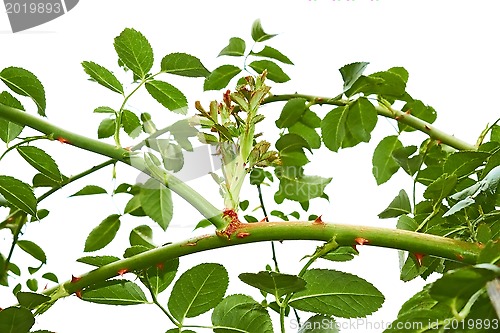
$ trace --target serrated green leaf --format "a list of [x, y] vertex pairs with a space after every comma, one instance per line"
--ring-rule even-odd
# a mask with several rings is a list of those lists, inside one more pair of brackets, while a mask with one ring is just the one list
[[166, 73], [183, 76], [190, 77], [207, 77], [210, 73], [201, 62], [198, 58], [188, 54], [184, 53], [173, 53], [167, 55], [162, 59], [161, 64], [161, 70]]
[[457, 183], [457, 176], [453, 174], [452, 175], [444, 174], [428, 186], [423, 195], [424, 198], [435, 201], [440, 201], [451, 193], [455, 187]]
[[[339, 247], [333, 251], [329, 252], [323, 256], [321, 258], [332, 261], [341, 262], [349, 261], [355, 258], [353, 257], [359, 254], [353, 247], [347, 246], [342, 246], [340, 247]], [[308, 219], [313, 221], [317, 218], [316, 217], [314, 219], [310, 218]]]
[[354, 275], [338, 271], [322, 269], [313, 269], [306, 272], [303, 277], [307, 284], [305, 290], [295, 293], [290, 300], [289, 305], [297, 309], [327, 315], [332, 315], [345, 318], [363, 317], [376, 311], [382, 304], [384, 300], [384, 296], [370, 283]]
[[254, 223], [259, 222], [259, 220], [253, 216], [249, 215], [244, 215], [244, 218], [246, 222], [250, 223]]
[[94, 109], [93, 113], [99, 113], [114, 114], [116, 113], [115, 110], [110, 107], [105, 106], [101, 106]]
[[490, 154], [483, 152], [462, 151], [451, 154], [446, 161], [444, 165], [444, 173], [454, 174], [458, 177], [462, 177], [471, 173], [484, 163], [490, 155]]
[[297, 150], [302, 151], [303, 148], [307, 148], [310, 152], [311, 149], [307, 141], [300, 136], [300, 135], [292, 133], [287, 133], [279, 138], [275, 144], [276, 148], [280, 151], [285, 150]]
[[300, 120], [303, 123], [307, 126], [311, 128], [319, 128], [321, 125], [321, 118], [318, 117], [315, 112], [314, 112], [309, 109], [307, 109]]
[[388, 70], [388, 72], [394, 73], [398, 75], [402, 78], [405, 83], [407, 83], [409, 78], [409, 74], [407, 70], [403, 67], [393, 67]]
[[19, 304], [25, 308], [32, 310], [39, 306], [40, 305], [51, 300], [52, 299], [48, 296], [41, 294], [29, 292], [20, 292], [16, 294], [17, 301], [18, 299]]
[[240, 209], [244, 211], [245, 210], [247, 209], [249, 205], [249, 201], [248, 200], [244, 200], [240, 202], [239, 205]]
[[490, 141], [495, 142], [500, 142], [500, 125], [493, 125], [491, 130], [490, 137]]
[[51, 156], [41, 149], [33, 146], [21, 146], [16, 149], [23, 159], [40, 172], [51, 179], [57, 182], [61, 182], [63, 178], [56, 163]]
[[106, 138], [113, 136], [115, 132], [116, 126], [116, 120], [114, 119], [107, 118], [103, 120], [102, 120], [98, 128], [98, 137], [99, 139]]
[[304, 280], [298, 276], [278, 273], [276, 272], [262, 271], [258, 273], [243, 273], [239, 275], [239, 279], [250, 286], [254, 287], [276, 296], [280, 297], [284, 295], [299, 291], [304, 289], [306, 284]]
[[142, 208], [141, 202], [140, 199], [140, 195], [134, 195], [127, 203], [124, 209], [124, 214], [129, 214], [133, 216], [146, 216], [146, 214]]
[[[4, 119], [0, 119], [0, 139], [7, 144], [16, 138], [23, 130], [24, 126], [22, 126]], [[20, 102], [8, 92], [4, 91], [5, 92], [0, 93], [0, 104], [12, 107], [24, 111], [24, 108]]]
[[36, 216], [37, 208], [37, 200], [35, 196], [31, 187], [25, 183], [15, 178], [8, 176], [4, 176], [0, 175], [0, 194], [12, 205], [33, 216]]
[[35, 279], [31, 278], [26, 281], [26, 285], [31, 291], [36, 292], [38, 289], [38, 281]]
[[42, 276], [43, 278], [55, 283], [58, 283], [59, 280], [55, 274], [53, 273], [48, 272], [48, 273], [43, 274]]
[[244, 40], [238, 37], [234, 37], [230, 38], [229, 43], [225, 48], [221, 50], [218, 56], [224, 56], [222, 55], [231, 56], [243, 56], [245, 53], [246, 48], [246, 44]]
[[378, 185], [384, 183], [390, 179], [398, 170], [400, 166], [397, 162], [393, 157], [393, 152], [397, 149], [399, 149], [403, 147], [397, 136], [388, 136], [380, 141], [375, 150], [372, 160], [372, 164], [373, 166], [372, 171]]
[[10, 307], [0, 311], [0, 332], [13, 333], [28, 333], [32, 326], [34, 325], [35, 321], [33, 314], [28, 309], [24, 308]]
[[122, 31], [120, 35], [115, 38], [114, 43], [114, 47], [120, 59], [127, 68], [128, 68], [136, 75], [140, 78], [144, 79], [152, 67], [154, 58], [152, 48], [147, 39], [140, 32], [130, 28], [127, 28]]
[[183, 273], [176, 282], [172, 290], [168, 303], [168, 307], [173, 317], [181, 322], [186, 318], [190, 318], [195, 317], [208, 311], [221, 302], [228, 286], [228, 273], [222, 265], [213, 263], [204, 263], [196, 266]]
[[[414, 100], [405, 104], [402, 111], [411, 113], [412, 116], [416, 117], [425, 121], [431, 124], [436, 120], [437, 114], [434, 108], [425, 105], [422, 101], [418, 100]], [[415, 128], [399, 122], [398, 125], [400, 131], [406, 131], [408, 132], [415, 131]]]
[[132, 112], [128, 110], [123, 110], [121, 119], [122, 123], [121, 124], [124, 130], [131, 138], [135, 138], [141, 134], [142, 130], [141, 122], [140, 121], [138, 117]]
[[305, 202], [309, 200], [323, 195], [325, 187], [330, 183], [332, 178], [325, 178], [318, 176], [305, 176], [299, 167], [289, 166], [285, 167], [276, 168], [276, 175], [280, 181], [279, 188], [277, 193], [287, 199], [300, 202]]
[[262, 73], [265, 69], [268, 72], [267, 77], [270, 80], [277, 83], [283, 83], [289, 81], [290, 77], [282, 70], [280, 66], [275, 63], [271, 61], [265, 60], [261, 60], [257, 61], [254, 61], [247, 66], [253, 69], [258, 73]]
[[324, 143], [327, 148], [335, 152], [339, 150], [346, 135], [346, 124], [349, 108], [348, 106], [341, 106], [343, 107], [338, 107], [329, 112], [321, 122], [321, 126], [322, 138]]
[[329, 317], [320, 315], [311, 316], [307, 321], [303, 323], [298, 332], [299, 333], [338, 333], [340, 325], [335, 322], [334, 318]]
[[83, 188], [70, 196], [71, 197], [88, 195], [103, 194], [107, 194], [107, 191], [101, 187], [94, 185], [88, 185]]
[[399, 194], [392, 201], [387, 208], [377, 216], [382, 219], [389, 218], [397, 217], [401, 215], [411, 213], [411, 204], [408, 196], [405, 190], [400, 190]]
[[34, 101], [37, 106], [38, 112], [41, 116], [45, 116], [46, 102], [45, 91], [43, 86], [36, 76], [30, 72], [22, 68], [14, 67], [10, 67], [3, 69], [0, 73], [0, 79], [14, 92], [20, 95], [30, 97]]
[[292, 126], [299, 121], [306, 110], [306, 105], [305, 107], [306, 100], [303, 98], [293, 98], [287, 102], [283, 108], [279, 118], [276, 122], [276, 126], [279, 128], [288, 128]]
[[356, 62], [344, 66], [341, 68], [339, 70], [342, 76], [344, 82], [343, 87], [344, 92], [350, 89], [355, 82], [359, 79], [369, 63], [367, 62]]
[[38, 260], [42, 263], [45, 264], [47, 259], [45, 253], [42, 248], [35, 243], [27, 240], [20, 240], [16, 243], [22, 250], [29, 254], [33, 257]]
[[83, 290], [81, 294], [81, 299], [93, 303], [115, 305], [129, 305], [146, 304], [148, 301], [142, 289], [136, 284], [130, 281], [121, 279], [119, 280], [108, 280], [97, 283]]
[[204, 91], [211, 90], [220, 90], [226, 87], [229, 83], [235, 76], [241, 72], [241, 69], [233, 65], [222, 65], [210, 73], [206, 78], [204, 82]]
[[249, 296], [245, 295], [231, 295], [222, 300], [215, 308], [212, 314], [212, 325], [213, 323], [215, 333], [229, 333], [234, 332], [249, 333], [253, 333], [257, 332], [262, 333], [274, 333], [271, 319], [268, 313], [264, 307]]
[[113, 214], [104, 219], [100, 224], [91, 231], [87, 238], [85, 242], [84, 252], [91, 252], [96, 251], [103, 248], [111, 242], [115, 237], [117, 232], [120, 227], [120, 215], [116, 214]]
[[122, 84], [120, 82], [111, 71], [100, 65], [90, 61], [83, 61], [82, 64], [84, 70], [91, 78], [91, 79], [95, 81], [101, 85], [115, 92], [122, 94], [124, 93]]
[[[141, 281], [148, 284], [154, 294], [157, 295], [165, 290], [171, 283], [175, 277], [178, 269], [179, 263], [179, 259], [177, 258], [165, 262], [159, 263], [156, 265], [147, 269], [145, 276], [141, 278]], [[145, 280], [147, 276], [147, 281]]]
[[423, 157], [422, 155], [416, 155], [410, 158], [410, 156], [414, 154], [417, 150], [417, 146], [406, 146], [408, 147], [403, 147], [399, 149], [394, 150], [392, 156], [403, 169], [407, 173], [412, 176], [417, 173], [422, 165]]
[[349, 106], [345, 127], [346, 134], [341, 146], [345, 148], [355, 146], [361, 142], [369, 142], [371, 137], [371, 133], [375, 127], [378, 119], [377, 112], [372, 103], [365, 98], [359, 98]]
[[276, 36], [276, 34], [269, 34], [264, 31], [261, 24], [260, 19], [258, 19], [253, 22], [251, 32], [252, 39], [256, 42], [261, 42], [272, 38]]
[[286, 56], [276, 49], [269, 46], [265, 46], [260, 52], [253, 52], [252, 50], [250, 54], [255, 56], [271, 58], [279, 61], [286, 64], [293, 65], [293, 62]]
[[141, 205], [144, 212], [164, 230], [166, 230], [172, 218], [173, 212], [173, 206], [170, 188], [169, 189], [154, 179], [150, 179], [141, 187], [140, 196]]
[[179, 114], [185, 115], [187, 112], [187, 108], [188, 104], [185, 96], [182, 92], [172, 85], [166, 82], [157, 80], [150, 80], [145, 85], [146, 89], [152, 97], [169, 110]]
[[82, 263], [87, 264], [92, 266], [101, 267], [106, 265], [120, 260], [120, 258], [113, 256], [86, 256], [78, 259], [75, 261]]
[[[40, 187], [56, 187], [60, 186], [60, 183], [55, 181], [52, 179], [40, 173], [37, 173], [33, 178], [32, 182], [33, 184], [33, 188]], [[64, 175], [63, 178], [65, 179]]]
[[316, 149], [320, 148], [321, 144], [321, 138], [320, 136], [315, 129], [308, 126], [299, 121], [300, 122], [297, 122], [289, 128], [289, 133], [291, 133], [299, 135], [305, 140], [306, 140], [311, 149]]
[[140, 245], [135, 245], [128, 248], [124, 251], [123, 257], [125, 258], [129, 258], [147, 251], [151, 248]]
[[153, 231], [150, 226], [144, 225], [140, 225], [142, 226], [135, 227], [131, 232], [129, 236], [129, 241], [131, 246], [139, 245], [151, 248], [151, 249], [156, 247], [155, 246], [152, 238], [153, 236]]
[[418, 227], [418, 223], [412, 218], [406, 215], [403, 215], [399, 217], [397, 224], [397, 229], [412, 231], [415, 231]]

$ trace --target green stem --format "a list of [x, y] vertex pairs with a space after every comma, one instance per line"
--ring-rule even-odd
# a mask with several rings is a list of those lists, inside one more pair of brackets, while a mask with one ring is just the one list
[[15, 144], [6, 149], [6, 150], [0, 157], [0, 161], [4, 158], [7, 153], [16, 148], [27, 143], [38, 140], [44, 139], [48, 139], [48, 137], [46, 136], [38, 136], [34, 137], [30, 137], [22, 140], [22, 141]]
[[154, 291], [153, 291], [150, 283], [149, 282], [149, 278], [146, 271], [144, 280], [141, 280], [148, 290], [149, 290], [154, 304], [158, 306], [162, 312], [166, 315], [173, 324], [180, 328], [181, 328], [181, 324], [161, 305], [157, 298], [157, 296]]
[[[68, 281], [62, 285], [67, 292], [71, 294], [98, 282], [103, 281], [116, 276], [125, 269], [129, 271], [140, 271], [164, 261], [195, 253], [218, 248], [265, 241], [304, 240], [313, 240], [329, 242], [334, 239], [339, 246], [351, 246], [355, 244], [355, 238], [361, 237], [369, 241], [367, 245], [405, 250], [414, 253], [420, 253], [462, 262], [472, 264], [476, 263], [481, 247], [477, 244], [426, 234], [394, 229], [338, 224], [320, 224], [312, 222], [258, 222], [260, 223], [244, 224], [233, 233], [230, 238], [221, 237], [216, 234], [202, 236], [184, 241], [166, 245], [101, 267], [82, 275], [78, 281], [74, 282]], [[50, 295], [60, 289], [60, 285], [43, 292]]]
[[[458, 150], [477, 150], [476, 146], [468, 143], [440, 130], [432, 125], [416, 117], [399, 110], [394, 109], [388, 105], [376, 106], [377, 113], [382, 116], [396, 120], [426, 134], [430, 137], [439, 141]], [[329, 105], [342, 106], [348, 105], [349, 101], [338, 98], [323, 97], [301, 94], [286, 94], [282, 95], [275, 95], [268, 97], [263, 101], [262, 105], [274, 102], [285, 101], [295, 98], [302, 98], [320, 105], [325, 104]]]
[[[269, 222], [268, 214], [267, 213], [264, 202], [260, 184], [256, 185], [258, 191], [258, 195], [260, 203], [261, 208], [263, 212], [265, 221]], [[275, 270], [276, 272], [280, 272], [278, 264], [277, 256], [276, 255], [275, 246], [274, 242], [271, 242], [272, 258], [273, 261], [275, 266]]]
[[56, 139], [62, 138], [69, 144], [113, 159], [130, 165], [141, 171], [146, 173], [155, 178], [187, 201], [221, 231], [226, 227], [227, 223], [223, 218], [219, 209], [212, 205], [208, 200], [186, 184], [174, 176], [162, 169], [162, 177], [152, 173], [147, 166], [144, 160], [137, 155], [132, 153], [125, 149], [83, 136], [61, 128], [49, 123], [42, 119], [17, 109], [1, 104], [0, 105], [0, 117], [18, 124], [30, 127], [47, 135], [51, 135]]

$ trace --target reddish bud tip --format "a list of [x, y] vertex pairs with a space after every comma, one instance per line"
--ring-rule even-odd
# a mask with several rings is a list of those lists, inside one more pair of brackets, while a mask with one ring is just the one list
[[79, 281], [80, 279], [81, 281], [81, 277], [76, 277], [72, 275], [71, 282], [71, 283], [75, 283]]
[[237, 238], [244, 238], [250, 235], [250, 233], [246, 232], [240, 232], [237, 234]]
[[370, 242], [366, 239], [361, 237], [359, 237], [355, 238], [355, 240], [356, 244], [360, 245], [364, 245], [369, 243]]
[[426, 254], [418, 253], [414, 253], [415, 259], [416, 259], [419, 266], [422, 266], [422, 262], [425, 255]]
[[325, 224], [322, 220], [322, 215], [318, 216], [314, 221], [313, 224], [317, 224], [321, 225]]
[[126, 268], [124, 268], [117, 271], [118, 275], [122, 276], [129, 271], [128, 270], [127, 268]]
[[58, 141], [61, 143], [66, 144], [70, 143], [69, 142], [68, 140], [62, 137], [58, 137], [57, 140]]

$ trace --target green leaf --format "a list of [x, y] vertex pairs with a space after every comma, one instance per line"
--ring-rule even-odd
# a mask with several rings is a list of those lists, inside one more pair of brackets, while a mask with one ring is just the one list
[[457, 175], [452, 175], [444, 174], [428, 186], [423, 195], [425, 199], [429, 199], [435, 201], [440, 201], [451, 193], [455, 187], [457, 183]]
[[210, 73], [206, 78], [204, 82], [204, 91], [211, 90], [220, 90], [226, 87], [229, 83], [235, 76], [241, 72], [241, 69], [233, 65], [222, 65]]
[[102, 120], [98, 128], [98, 137], [99, 139], [106, 138], [113, 136], [115, 132], [116, 126], [116, 120], [114, 119], [107, 118], [103, 120]]
[[188, 104], [185, 95], [179, 90], [175, 87], [166, 82], [157, 80], [150, 80], [145, 85], [146, 89], [152, 97], [169, 110], [179, 114], [185, 115], [187, 112], [187, 108]]
[[48, 272], [48, 273], [43, 274], [42, 276], [43, 278], [55, 283], [58, 283], [59, 280], [58, 280], [57, 276], [53, 273]]
[[380, 141], [375, 150], [372, 160], [373, 167], [372, 171], [378, 185], [384, 183], [390, 179], [398, 170], [400, 166], [397, 162], [393, 157], [393, 152], [397, 149], [399, 149], [403, 147], [397, 136], [389, 136]]
[[370, 283], [354, 275], [338, 271], [322, 269], [313, 269], [306, 272], [303, 277], [307, 284], [305, 290], [295, 293], [291, 299], [289, 305], [297, 309], [327, 315], [332, 315], [345, 318], [363, 317], [379, 309], [384, 300], [384, 296]]
[[311, 199], [322, 196], [325, 188], [333, 178], [325, 178], [318, 176], [306, 176], [301, 169], [297, 167], [290, 166], [288, 167], [284, 167], [276, 168], [276, 175], [280, 181], [278, 193], [290, 200], [301, 202], [305, 202]]
[[315, 129], [308, 126], [299, 121], [300, 122], [297, 122], [288, 129], [290, 134], [291, 133], [296, 134], [301, 136], [304, 140], [306, 140], [311, 149], [316, 149], [320, 148], [321, 144], [321, 138], [320, 136]]
[[388, 71], [398, 75], [402, 78], [405, 83], [407, 83], [409, 78], [409, 74], [407, 70], [403, 67], [393, 67], [388, 70]]
[[[436, 120], [437, 114], [434, 108], [425, 105], [422, 101], [418, 100], [414, 100], [405, 104], [401, 111], [410, 112], [412, 116], [416, 117], [425, 121], [431, 124]], [[406, 131], [408, 132], [415, 131], [415, 128], [399, 122], [398, 125], [400, 131]]]
[[324, 143], [327, 148], [335, 152], [337, 152], [341, 147], [346, 135], [346, 123], [349, 110], [349, 106], [342, 106], [336, 108], [329, 112], [321, 122], [321, 126], [322, 138]]
[[[4, 119], [0, 119], [0, 139], [7, 144], [16, 138], [23, 130], [24, 126], [22, 126]], [[8, 92], [4, 91], [5, 92], [0, 93], [0, 104], [12, 107], [24, 111], [24, 108], [20, 102]]]
[[131, 138], [135, 138], [141, 134], [142, 130], [141, 122], [140, 121], [138, 117], [132, 112], [128, 110], [123, 110], [121, 119], [122, 123], [121, 124], [124, 130]]
[[500, 142], [500, 125], [495, 125], [493, 126], [492, 127], [490, 137], [490, 141], [495, 142]]
[[173, 317], [181, 322], [186, 318], [190, 318], [195, 317], [208, 311], [221, 302], [228, 286], [228, 273], [222, 265], [213, 263], [204, 263], [196, 266], [183, 273], [176, 282], [172, 290], [168, 303], [168, 307]]
[[276, 272], [262, 271], [258, 273], [243, 273], [239, 275], [240, 280], [249, 285], [276, 296], [280, 297], [284, 295], [299, 291], [304, 289], [306, 284], [304, 280], [298, 276], [278, 273]]
[[107, 191], [101, 187], [94, 185], [88, 185], [86, 186], [77, 192], [69, 196], [71, 197], [88, 195], [103, 194], [107, 194]]
[[121, 260], [117, 257], [113, 256], [86, 256], [78, 259], [75, 261], [79, 262], [93, 266], [100, 267]]
[[485, 152], [480, 152], [462, 151], [451, 154], [446, 161], [444, 165], [444, 173], [453, 174], [460, 178], [460, 177], [465, 176], [471, 173], [485, 162], [490, 155]]
[[41, 294], [29, 292], [20, 292], [16, 294], [17, 301], [18, 299], [19, 304], [25, 308], [32, 310], [36, 308], [40, 305], [51, 300], [52, 299], [48, 296]]
[[400, 190], [399, 194], [393, 200], [385, 210], [377, 216], [382, 219], [389, 218], [397, 217], [401, 215], [411, 213], [411, 204], [408, 196], [405, 190]]
[[244, 40], [238, 37], [234, 37], [230, 38], [229, 43], [225, 48], [221, 50], [218, 56], [226, 55], [227, 56], [243, 56], [245, 53], [246, 48], [246, 44]]
[[298, 333], [339, 333], [338, 327], [341, 326], [335, 322], [334, 318], [329, 317], [320, 315], [316, 315], [311, 317], [305, 322], [301, 326]]
[[247, 200], [242, 200], [244, 201], [240, 201], [239, 205], [240, 209], [244, 211], [245, 210], [247, 209], [249, 205], [249, 201]]
[[153, 231], [150, 226], [144, 225], [140, 225], [142, 226], [135, 227], [131, 232], [129, 237], [129, 241], [131, 246], [140, 245], [145, 247], [152, 248], [151, 249], [156, 247], [154, 244], [152, 237], [153, 237]]
[[253, 22], [251, 33], [252, 39], [256, 42], [261, 42], [272, 38], [277, 35], [275, 34], [269, 34], [264, 31], [261, 24], [260, 19], [258, 19]]
[[38, 260], [42, 263], [45, 264], [47, 260], [45, 253], [36, 243], [26, 240], [20, 240], [16, 243], [22, 250], [29, 254], [33, 257]]
[[365, 98], [359, 98], [349, 106], [348, 114], [345, 125], [346, 136], [342, 142], [342, 147], [352, 147], [362, 142], [369, 142], [371, 137], [371, 133], [375, 127], [378, 119], [377, 112], [372, 103]]
[[356, 62], [344, 66], [341, 68], [339, 70], [342, 76], [344, 82], [343, 87], [344, 92], [350, 89], [355, 82], [359, 79], [369, 63], [367, 62]]
[[161, 70], [166, 73], [183, 76], [190, 77], [207, 77], [210, 73], [201, 62], [198, 58], [188, 54], [184, 53], [173, 53], [167, 55], [162, 59], [161, 64]]
[[399, 217], [397, 224], [397, 229], [412, 231], [415, 231], [418, 227], [418, 223], [412, 218], [406, 215], [403, 215]]
[[34, 101], [37, 106], [38, 112], [41, 116], [45, 116], [46, 102], [44, 87], [35, 75], [25, 69], [16, 67], [10, 67], [3, 69], [0, 73], [0, 79], [14, 92], [20, 95], [30, 97]]
[[343, 262], [348, 261], [354, 259], [354, 255], [355, 256], [359, 254], [353, 247], [349, 246], [341, 246], [334, 250], [321, 257], [322, 258], [327, 260], [339, 262]]
[[[178, 269], [179, 263], [179, 259], [178, 258], [159, 263], [156, 265], [147, 269], [145, 276], [141, 278], [141, 281], [148, 284], [155, 295], [157, 295], [165, 290], [171, 283], [175, 277]], [[147, 283], [145, 279], [147, 275]]]
[[402, 168], [407, 173], [412, 176], [419, 171], [422, 165], [423, 155], [416, 155], [410, 158], [410, 156], [414, 154], [417, 150], [417, 147], [412, 145], [412, 146], [403, 147], [399, 149], [393, 150], [393, 157]]
[[117, 214], [113, 214], [104, 219], [100, 224], [91, 231], [87, 238], [85, 243], [84, 252], [91, 252], [96, 251], [103, 248], [111, 242], [115, 238], [116, 234], [120, 227], [120, 215]]
[[288, 150], [297, 150], [302, 151], [303, 147], [309, 150], [310, 151], [311, 150], [306, 140], [301, 137], [300, 135], [291, 133], [287, 133], [279, 138], [276, 142], [275, 146], [279, 151]]
[[120, 305], [129, 305], [146, 304], [148, 301], [142, 289], [136, 284], [130, 281], [121, 279], [119, 280], [110, 280], [99, 282], [83, 290], [81, 294], [81, 298], [86, 301], [99, 304]]
[[98, 113], [115, 114], [116, 112], [116, 111], [110, 107], [105, 106], [101, 106], [94, 109], [93, 113]]
[[11, 333], [28, 333], [32, 326], [34, 325], [35, 321], [33, 314], [29, 310], [25, 308], [10, 307], [0, 311], [0, 332]]
[[321, 125], [321, 118], [318, 117], [315, 112], [314, 112], [309, 109], [307, 109], [300, 120], [302, 123], [311, 128], [319, 128]]
[[141, 187], [140, 194], [140, 199], [142, 208], [146, 214], [164, 230], [166, 230], [172, 218], [173, 212], [173, 206], [170, 188], [169, 189], [154, 179], [150, 179]]
[[255, 52], [251, 51], [250, 54], [255, 56], [264, 57], [275, 59], [283, 63], [287, 64], [294, 65], [292, 61], [286, 56], [276, 49], [273, 48], [269, 46], [265, 46], [260, 52]]
[[306, 100], [303, 98], [293, 98], [287, 102], [283, 108], [280, 116], [278, 120], [276, 120], [276, 126], [279, 128], [288, 128], [292, 126], [299, 121], [302, 116], [306, 110], [306, 105], [305, 107]]
[[265, 69], [268, 72], [267, 77], [270, 80], [277, 83], [283, 83], [289, 81], [290, 77], [282, 70], [280, 66], [275, 63], [271, 61], [265, 60], [261, 60], [257, 61], [254, 61], [247, 66], [253, 69], [258, 73], [262, 73]]
[[151, 248], [140, 245], [135, 245], [125, 249], [123, 257], [125, 258], [129, 258], [142, 253], [151, 250], [149, 249]]
[[122, 94], [124, 93], [122, 84], [120, 82], [113, 73], [104, 67], [93, 62], [87, 61], [83, 61], [82, 64], [84, 70], [91, 78], [93, 80], [105, 87], [115, 92]]
[[126, 67], [130, 69], [137, 76], [142, 79], [144, 79], [152, 67], [154, 58], [153, 55], [153, 51], [147, 39], [139, 32], [130, 28], [126, 28], [121, 33], [114, 41], [114, 47], [120, 59]]
[[26, 281], [26, 285], [31, 291], [36, 292], [38, 289], [38, 282], [37, 280], [32, 278], [33, 279], [29, 279]]
[[0, 175], [0, 194], [12, 205], [33, 216], [36, 216], [37, 208], [37, 200], [35, 196], [31, 187], [23, 182], [15, 178], [8, 176], [4, 176]]
[[259, 220], [253, 216], [249, 215], [244, 215], [244, 218], [246, 222], [250, 223], [254, 223], [259, 222]]
[[268, 313], [264, 307], [249, 296], [245, 295], [231, 295], [226, 298], [216, 306], [212, 314], [212, 325], [213, 323], [215, 333], [229, 333], [233, 332], [250, 333], [274, 333], [271, 319]]
[[51, 179], [57, 182], [61, 182], [63, 178], [56, 163], [51, 156], [41, 149], [33, 146], [22, 146], [17, 148], [18, 153], [32, 166], [40, 172]]
[[129, 214], [133, 216], [138, 216], [138, 217], [142, 216], [146, 216], [146, 214], [142, 208], [140, 199], [140, 195], [134, 195], [127, 203], [124, 209], [124, 214]]

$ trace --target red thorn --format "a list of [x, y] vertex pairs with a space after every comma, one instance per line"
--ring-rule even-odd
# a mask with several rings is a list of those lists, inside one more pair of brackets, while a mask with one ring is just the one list
[[443, 142], [442, 141], [438, 139], [436, 142], [438, 146], [439, 145]]
[[414, 253], [415, 259], [416, 259], [419, 266], [422, 266], [422, 261], [425, 255], [426, 254], [418, 253]]
[[72, 275], [71, 282], [71, 283], [75, 283], [79, 281], [80, 279], [81, 281], [81, 277], [76, 277]]
[[396, 115], [395, 120], [399, 120], [403, 117], [401, 116], [397, 116]]
[[463, 261], [464, 260], [464, 256], [460, 254], [457, 254], [456, 256], [458, 260]]
[[428, 131], [432, 130], [431, 129], [428, 125], [425, 125], [425, 129]]
[[313, 224], [319, 225], [323, 225], [326, 224], [322, 221], [321, 217], [323, 216], [321, 215], [319, 216], [314, 220]]
[[250, 233], [246, 232], [240, 232], [237, 234], [237, 238], [244, 238], [250, 235]]
[[76, 291], [75, 294], [79, 299], [82, 299], [82, 291], [80, 290], [78, 291]]
[[160, 270], [164, 270], [164, 264], [162, 263], [158, 263], [157, 265], [156, 263], [156, 268], [158, 268]]
[[408, 109], [405, 113], [405, 114], [410, 115], [411, 113], [411, 109]]
[[58, 141], [61, 143], [65, 144], [69, 144], [70, 142], [66, 139], [62, 137], [58, 137], [57, 140]]
[[48, 284], [46, 284], [43, 290], [47, 290], [48, 286]]
[[126, 272], [127, 274], [128, 270], [127, 268], [125, 268], [118, 270], [118, 271], [117, 273], [121, 276], [123, 276]]
[[261, 221], [260, 219], [259, 223], [268, 222], [268, 216], [264, 217]]
[[364, 245], [369, 243], [370, 242], [366, 239], [361, 237], [358, 237], [354, 239], [356, 243], [356, 244], [360, 245]]

